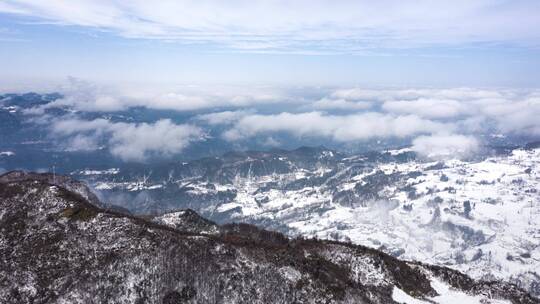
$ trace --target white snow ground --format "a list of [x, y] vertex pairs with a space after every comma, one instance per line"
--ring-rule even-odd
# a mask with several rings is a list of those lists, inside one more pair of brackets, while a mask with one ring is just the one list
[[[234, 189], [238, 194], [233, 201], [217, 206], [211, 206], [207, 213], [233, 211], [233, 220], [255, 222], [266, 219], [286, 225], [293, 235], [343, 240], [380, 249], [405, 259], [447, 266], [464, 272], [477, 279], [501, 279], [517, 283], [523, 287], [530, 288], [534, 282], [540, 282], [540, 149], [516, 149], [511, 155], [494, 157], [472, 162], [446, 159], [442, 168], [438, 162], [416, 160], [403, 163], [394, 162], [377, 164], [375, 168], [355, 171], [355, 175], [341, 178], [347, 171], [347, 166], [362, 162], [361, 158], [344, 159], [344, 168], [332, 177], [339, 181], [338, 185], [325, 184], [290, 190], [280, 190], [273, 187], [260, 191], [270, 182], [282, 183], [308, 176], [320, 176], [329, 170], [323, 167], [311, 172], [302, 169], [288, 174], [276, 174], [260, 177], [237, 178], [230, 184], [210, 184], [187, 179], [175, 181], [180, 187], [188, 182], [192, 192], [205, 194]], [[381, 171], [388, 176], [392, 174], [422, 173], [396, 183], [391, 182], [377, 193], [384, 198], [374, 201], [359, 200], [347, 205], [334, 200], [334, 192], [350, 190], [357, 186], [366, 185], [368, 179]], [[96, 183], [96, 189], [110, 189], [118, 187], [131, 191], [160, 188], [161, 184], [147, 183], [143, 181], [120, 183]], [[389, 152], [395, 156], [408, 151], [406, 150]]]
[[[476, 162], [449, 160], [442, 169], [430, 169], [436, 162], [385, 163], [376, 168], [388, 174], [395, 172], [405, 173], [419, 171], [423, 175], [407, 180], [407, 185], [415, 189], [416, 195], [411, 198], [403, 188], [390, 185], [381, 191], [386, 200], [361, 202], [353, 206], [344, 206], [332, 201], [331, 189], [320, 187], [308, 187], [298, 190], [284, 191], [272, 189], [266, 192], [256, 192], [262, 182], [256, 179], [236, 181], [234, 185], [220, 185], [227, 188], [236, 188], [238, 195], [234, 201], [220, 206], [219, 212], [241, 207], [238, 219], [248, 218], [255, 219], [269, 218], [285, 224], [299, 235], [348, 240], [355, 243], [382, 249], [391, 253], [398, 254], [401, 258], [448, 266], [463, 271], [476, 278], [491, 279], [519, 280], [526, 287], [540, 271], [540, 187], [540, 149], [529, 150], [515, 150], [510, 156], [494, 157]], [[352, 188], [377, 170], [360, 173], [339, 186], [344, 189]], [[273, 176], [273, 180], [296, 178], [292, 176]], [[403, 206], [411, 206], [409, 211]]]
[[456, 290], [452, 288], [447, 284], [437, 279], [431, 279], [431, 287], [440, 295], [428, 299], [429, 301], [420, 300], [410, 296], [402, 290], [395, 286], [394, 287], [392, 295], [392, 299], [397, 302], [403, 304], [428, 304], [432, 303], [443, 304], [453, 304], [457, 303], [464, 304], [510, 304], [509, 301], [497, 299], [489, 299], [483, 296], [469, 295], [461, 291]]

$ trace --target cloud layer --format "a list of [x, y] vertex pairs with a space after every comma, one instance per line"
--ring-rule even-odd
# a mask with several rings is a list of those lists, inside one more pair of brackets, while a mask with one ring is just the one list
[[166, 91], [161, 91], [154, 89], [148, 89], [130, 88], [124, 89], [100, 86], [74, 77], [69, 77], [65, 85], [61, 86], [59, 90], [63, 97], [43, 106], [34, 108], [31, 112], [38, 114], [49, 108], [68, 107], [74, 110], [89, 112], [111, 112], [122, 111], [136, 107], [143, 107], [156, 110], [193, 111], [222, 107], [245, 107], [276, 103], [291, 102], [290, 96], [285, 95], [280, 88], [260, 87], [251, 88], [239, 87], [223, 87], [215, 86], [211, 88], [195, 86], [165, 89]]
[[397, 116], [372, 112], [350, 115], [326, 115], [320, 112], [294, 113], [283, 113], [272, 115], [251, 115], [243, 117], [223, 134], [225, 138], [232, 141], [264, 134], [270, 134], [276, 132], [284, 132], [300, 137], [325, 137], [337, 141], [343, 142], [363, 140], [372, 138], [397, 137], [405, 137], [425, 133], [432, 133], [451, 129], [452, 126], [419, 118], [413, 115]]
[[444, 118], [455, 117], [467, 113], [467, 109], [463, 104], [456, 100], [446, 99], [432, 99], [420, 98], [418, 99], [409, 101], [405, 100], [387, 101], [382, 106], [383, 109], [388, 112], [406, 114], [416, 114], [423, 117], [430, 118]]
[[203, 133], [201, 129], [197, 127], [189, 125], [178, 125], [173, 123], [169, 120], [159, 120], [152, 124], [144, 123], [137, 124], [133, 123], [114, 123], [104, 119], [87, 120], [75, 119], [67, 119], [55, 122], [52, 127], [53, 134], [68, 140], [66, 148], [74, 150], [83, 150], [96, 148], [100, 142], [105, 142], [112, 154], [126, 161], [143, 161], [152, 156], [169, 156], [180, 152], [192, 142], [198, 140], [202, 139]]
[[454, 134], [435, 134], [437, 135], [421, 136], [413, 140], [412, 145], [412, 150], [423, 156], [431, 158], [458, 158], [470, 156], [470, 155], [478, 150], [480, 145], [477, 139], [471, 136], [458, 135]]
[[[180, 89], [170, 95], [168, 101], [157, 102], [153, 99], [135, 98], [127, 94], [119, 95], [75, 81], [66, 92], [66, 96], [43, 107], [33, 108], [26, 113], [36, 122], [52, 124], [52, 134], [65, 142], [65, 148], [79, 150], [107, 147], [112, 154], [126, 160], [144, 160], [152, 156], [165, 156], [179, 153], [191, 143], [208, 137], [221, 139], [235, 147], [240, 147], [244, 144], [256, 142], [263, 148], [268, 147], [291, 146], [289, 141], [331, 143], [338, 145], [360, 143], [369, 140], [389, 139], [412, 143], [414, 151], [425, 156], [466, 156], [474, 153], [488, 136], [520, 136], [534, 139], [540, 135], [540, 90], [523, 90], [458, 88], [406, 88], [369, 89], [359, 88], [321, 89], [279, 89], [268, 87], [250, 90], [248, 95], [246, 90], [206, 88], [209, 93], [202, 88], [184, 90]], [[105, 119], [83, 119], [85, 111], [93, 112], [89, 117], [109, 117], [104, 112], [127, 110], [132, 107], [143, 107], [154, 109], [197, 112], [180, 115], [182, 123], [165, 120], [158, 120], [151, 123], [115, 122]], [[51, 122], [43, 112], [50, 107], [61, 107], [78, 110], [73, 113]], [[118, 117], [130, 116], [129, 112]]]
[[75, 0], [71, 1], [7, 0], [0, 3], [0, 12], [33, 17], [40, 21], [54, 24], [90, 27], [100, 31], [108, 31], [124, 37], [178, 41], [188, 44], [216, 44], [228, 49], [252, 52], [270, 52], [353, 53], [373, 49], [411, 48], [442, 45], [485, 44], [502, 43], [518, 45], [538, 45], [539, 33], [530, 29], [540, 28], [540, 4], [536, 1], [490, 1], [486, 0], [431, 1], [426, 0], [411, 2], [393, 0], [373, 1], [358, 1], [304, 0], [292, 1], [259, 0], [249, 1], [237, 0], [224, 2], [219, 0], [181, 1], [116, 1]]

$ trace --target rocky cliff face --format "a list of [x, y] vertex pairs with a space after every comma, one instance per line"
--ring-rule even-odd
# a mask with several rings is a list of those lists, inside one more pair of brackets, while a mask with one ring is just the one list
[[151, 219], [144, 219], [106, 208], [99, 204], [83, 184], [67, 179], [44, 174], [27, 174], [12, 172], [0, 177], [0, 303], [7, 303], [447, 303], [457, 296], [472, 303], [540, 303], [516, 286], [497, 282], [477, 282], [458, 272], [444, 268], [402, 261], [376, 250], [339, 242], [297, 239], [289, 239], [281, 234], [244, 224], [232, 224], [221, 226], [201, 218], [192, 211], [184, 211]]

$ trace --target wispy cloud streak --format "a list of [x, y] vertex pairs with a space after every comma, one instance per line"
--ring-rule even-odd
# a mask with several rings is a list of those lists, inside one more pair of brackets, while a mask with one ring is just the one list
[[391, 0], [375, 1], [351, 1], [312, 0], [284, 1], [279, 0], [229, 1], [208, 0], [190, 1], [115, 1], [75, 0], [71, 1], [7, 0], [0, 4], [0, 12], [31, 17], [52, 24], [90, 27], [100, 31], [108, 31], [123, 37], [177, 41], [188, 44], [213, 44], [228, 50], [262, 52], [358, 53], [373, 49], [394, 49], [436, 46], [449, 46], [507, 44], [531, 46], [539, 46], [540, 32], [531, 29], [540, 28], [540, 3], [536, 1], [491, 1], [485, 0], [431, 1], [425, 0], [412, 2]]

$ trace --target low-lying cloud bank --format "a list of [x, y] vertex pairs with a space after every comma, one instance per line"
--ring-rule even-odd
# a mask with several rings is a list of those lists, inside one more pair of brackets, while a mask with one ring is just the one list
[[282, 113], [274, 115], [255, 115], [244, 116], [223, 134], [224, 138], [232, 141], [269, 133], [280, 132], [290, 133], [298, 137], [308, 136], [315, 137], [323, 137], [342, 142], [362, 140], [379, 137], [405, 137], [418, 134], [438, 132], [451, 130], [453, 126], [424, 119], [411, 115], [398, 116], [373, 112], [348, 115], [327, 115], [320, 112], [308, 112], [306, 113]]
[[161, 88], [139, 88], [133, 87], [119, 88], [102, 86], [76, 78], [70, 77], [65, 84], [58, 89], [63, 97], [45, 105], [33, 108], [27, 112], [31, 114], [43, 114], [46, 109], [67, 107], [77, 111], [90, 112], [115, 112], [128, 110], [132, 108], [141, 107], [154, 110], [170, 110], [179, 112], [204, 110], [218, 108], [238, 108], [277, 103], [292, 103], [291, 96], [286, 95], [282, 89], [270, 87], [257, 87], [251, 88], [232, 86], [215, 86], [211, 87], [185, 86]]
[[467, 109], [464, 104], [456, 100], [448, 99], [432, 99], [420, 98], [415, 100], [405, 100], [387, 101], [383, 103], [382, 108], [384, 111], [392, 113], [413, 114], [428, 118], [447, 118], [456, 117], [467, 113]]
[[[433, 90], [416, 92], [410, 91], [381, 92], [377, 95], [367, 92], [365, 98], [375, 103], [369, 110], [377, 110], [383, 113], [398, 115], [415, 115], [424, 119], [429, 119], [435, 121], [449, 121], [457, 125], [468, 126], [465, 132], [474, 131], [483, 131], [481, 125], [488, 125], [502, 133], [540, 135], [540, 123], [537, 118], [540, 114], [540, 96], [538, 92], [519, 93], [512, 91], [502, 92], [474, 91], [458, 89], [456, 91], [446, 90]], [[353, 94], [350, 100], [340, 98], [335, 100], [336, 104], [335, 110], [340, 108], [354, 111], [357, 105], [365, 101], [356, 101], [357, 95]], [[332, 105], [331, 101], [326, 100], [325, 105]], [[454, 95], [454, 99], [448, 98]], [[409, 99], [400, 99], [405, 97]]]
[[364, 101], [352, 101], [344, 99], [331, 99], [325, 97], [312, 104], [315, 109], [326, 110], [364, 110], [368, 109], [372, 107], [372, 103]]
[[84, 112], [113, 112], [136, 107], [180, 111], [198, 110], [186, 123], [178, 124], [168, 120], [160, 120], [150, 123], [112, 122], [106, 119], [84, 120], [77, 113], [55, 121], [52, 126], [52, 135], [64, 139], [69, 149], [93, 149], [105, 145], [115, 155], [125, 160], [143, 160], [153, 155], [166, 156], [181, 152], [189, 144], [202, 138], [211, 131], [219, 137], [235, 145], [254, 139], [269, 146], [279, 146], [284, 142], [280, 135], [284, 135], [288, 138], [310, 139], [321, 142], [352, 143], [375, 139], [401, 139], [410, 141], [415, 151], [421, 155], [437, 157], [446, 155], [460, 157], [474, 153], [482, 143], [479, 135], [502, 134], [534, 137], [540, 135], [540, 90], [481, 89], [465, 88], [441, 89], [430, 88], [416, 89], [373, 89], [351, 88], [333, 90], [316, 88], [289, 89], [266, 87], [243, 89], [222, 87], [218, 90], [206, 88], [213, 93], [204, 93], [201, 87], [179, 89], [177, 93], [153, 94], [158, 99], [145, 99], [105, 94], [102, 89], [73, 80], [66, 96], [47, 105], [29, 110], [28, 114], [38, 121], [46, 109], [54, 107], [65, 107]]
[[145, 123], [136, 124], [134, 123], [114, 123], [104, 119], [87, 120], [73, 119], [69, 119], [56, 122], [52, 125], [52, 131], [54, 135], [68, 139], [66, 148], [76, 150], [84, 150], [97, 148], [101, 142], [107, 144], [109, 149], [112, 154], [126, 161], [143, 161], [149, 157], [154, 156], [166, 156], [175, 154], [180, 152], [192, 142], [198, 140], [202, 139], [203, 133], [201, 129], [195, 126], [189, 125], [177, 125], [166, 119], [157, 121], [151, 124]]
[[122, 88], [107, 88], [74, 78], [69, 78], [67, 84], [58, 90], [65, 96], [48, 104], [28, 110], [28, 114], [42, 114], [46, 109], [64, 107], [83, 112], [112, 112], [123, 111], [138, 107], [156, 110], [169, 110], [179, 112], [194, 111], [211, 114], [217, 110], [228, 112], [256, 112], [261, 107], [274, 106], [282, 112], [296, 113], [323, 112], [333, 114], [337, 112], [351, 114], [373, 112], [395, 115], [414, 115], [425, 119], [458, 121], [473, 118], [477, 121], [490, 120], [504, 132], [523, 131], [539, 133], [535, 116], [540, 113], [540, 90], [485, 89], [463, 88], [439, 89], [432, 88], [416, 89], [373, 89], [353, 88], [332, 90], [327, 88], [290, 88], [263, 86], [242, 87], [238, 86], [183, 86], [164, 89]]
[[430, 158], [439, 158], [443, 159], [448, 158], [460, 158], [469, 156], [478, 150], [480, 146], [478, 140], [471, 136], [458, 135], [454, 134], [436, 134], [434, 135], [417, 137], [412, 142], [412, 150], [421, 155]]

